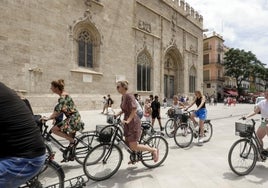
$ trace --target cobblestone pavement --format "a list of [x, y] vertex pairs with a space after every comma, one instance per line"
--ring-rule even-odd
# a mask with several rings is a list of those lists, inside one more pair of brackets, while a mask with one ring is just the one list
[[[124, 155], [121, 167], [115, 175], [106, 181], [95, 182], [89, 179], [85, 187], [98, 188], [121, 188], [125, 187], [130, 188], [173, 188], [177, 187], [194, 188], [216, 188], [237, 188], [268, 187], [268, 167], [267, 163], [257, 163], [256, 167], [249, 175], [240, 177], [236, 175], [230, 170], [227, 157], [229, 149], [235, 140], [240, 138], [234, 135], [234, 123], [241, 116], [249, 113], [253, 108], [253, 104], [239, 104], [230, 107], [219, 104], [216, 106], [207, 106], [208, 110], [208, 117], [212, 122], [214, 130], [213, 136], [210, 142], [206, 143], [201, 147], [196, 145], [197, 139], [190, 147], [183, 149], [178, 147], [172, 138], [167, 138], [169, 145], [169, 154], [162, 166], [154, 169], [148, 169], [141, 164], [133, 165], [128, 165], [128, 154]], [[106, 125], [106, 116], [101, 114], [101, 110], [95, 110], [93, 111], [85, 111], [81, 112], [84, 121], [86, 125], [86, 130], [94, 130], [96, 125]], [[66, 179], [83, 174], [83, 170], [82, 166], [75, 162], [61, 163], [66, 175]], [[167, 119], [166, 113], [167, 109], [162, 108], [161, 112], [163, 126]], [[56, 157], [56, 161], [62, 160], [59, 151]], [[268, 148], [267, 138], [265, 138], [265, 144]], [[158, 121], [155, 126], [158, 130]], [[256, 118], [260, 117], [257, 114]]]

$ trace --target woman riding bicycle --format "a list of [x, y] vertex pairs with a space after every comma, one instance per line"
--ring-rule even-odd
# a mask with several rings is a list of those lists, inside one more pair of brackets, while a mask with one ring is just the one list
[[117, 82], [117, 89], [120, 94], [122, 94], [122, 101], [120, 106], [122, 110], [117, 114], [114, 116], [118, 116], [124, 113], [124, 120], [121, 121], [124, 125], [124, 134], [126, 143], [127, 143], [131, 150], [136, 151], [147, 151], [151, 152], [153, 156], [154, 162], [157, 162], [159, 153], [158, 149], [150, 147], [147, 145], [138, 144], [141, 134], [141, 121], [139, 117], [137, 116], [136, 111], [137, 108], [135, 100], [134, 95], [127, 93], [128, 87], [128, 82], [126, 81], [121, 81]]
[[195, 91], [195, 96], [194, 101], [184, 110], [187, 110], [192, 106], [195, 104], [196, 104], [197, 108], [191, 115], [190, 117], [191, 119], [194, 123], [196, 125], [198, 124], [195, 119], [195, 117], [198, 117], [199, 119], [199, 125], [200, 133], [199, 137], [198, 144], [201, 145], [203, 144], [204, 128], [204, 123], [207, 117], [207, 112], [205, 104], [206, 100], [206, 97], [203, 95], [202, 95], [200, 91]]
[[64, 90], [64, 80], [60, 79], [60, 80], [51, 82], [51, 88], [52, 92], [57, 94], [59, 95], [58, 104], [55, 106], [54, 111], [49, 117], [43, 117], [42, 119], [47, 121], [48, 120], [53, 120], [58, 117], [63, 113], [64, 114], [66, 118], [52, 127], [51, 131], [55, 134], [66, 139], [70, 142], [69, 147], [70, 148], [74, 147], [75, 142], [74, 138], [76, 131], [80, 131], [84, 128], [84, 124], [81, 120], [81, 118], [80, 114], [76, 108], [76, 107], [73, 100], [69, 94]]
[[[261, 145], [263, 148], [263, 139], [265, 135], [268, 135], [268, 90], [264, 92], [265, 100], [263, 100], [256, 104], [256, 107], [254, 108], [254, 112], [251, 113], [244, 117], [245, 119], [253, 116], [260, 113], [262, 118], [261, 119], [261, 124], [257, 130], [256, 134], [259, 139]], [[268, 152], [267, 153], [268, 155]]]

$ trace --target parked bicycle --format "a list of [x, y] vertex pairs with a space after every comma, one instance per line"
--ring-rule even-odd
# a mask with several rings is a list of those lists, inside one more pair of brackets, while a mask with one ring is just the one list
[[[175, 127], [176, 127], [173, 135], [175, 143], [180, 147], [184, 148], [190, 146], [193, 141], [193, 137], [194, 138], [198, 139], [200, 135], [200, 131], [198, 127], [195, 126], [193, 122], [190, 118], [191, 112], [193, 112], [193, 110], [191, 111], [184, 111], [180, 120]], [[204, 142], [208, 142], [211, 138], [213, 133], [213, 128], [211, 123], [210, 120], [205, 120], [204, 125], [204, 133], [203, 140]]]
[[44, 120], [43, 125], [44, 130], [42, 131], [42, 135], [45, 139], [45, 141], [47, 145], [47, 151], [51, 154], [55, 153], [51, 146], [52, 144], [56, 147], [62, 152], [63, 160], [62, 162], [66, 162], [76, 160], [79, 164], [83, 164], [85, 158], [87, 154], [94, 146], [98, 144], [97, 140], [98, 136], [95, 131], [84, 132], [75, 137], [76, 142], [72, 148], [67, 146], [65, 146], [52, 135], [51, 131], [48, 131], [48, 124], [47, 126]]
[[231, 147], [228, 154], [228, 162], [231, 169], [234, 173], [240, 176], [249, 174], [254, 168], [256, 164], [257, 161], [263, 162], [266, 160], [267, 156], [267, 151], [263, 150], [259, 140], [255, 132], [255, 125], [256, 123], [254, 119], [251, 119], [251, 123], [247, 121], [248, 122], [235, 122], [235, 134], [241, 137], [240, 138], [240, 139], [235, 142]]
[[107, 127], [105, 127], [100, 131], [99, 135], [99, 139], [101, 143], [92, 149], [87, 155], [84, 161], [84, 166], [83, 164], [84, 171], [87, 177], [95, 181], [99, 181], [107, 179], [114, 175], [118, 170], [120, 168], [123, 157], [122, 149], [120, 148], [125, 148], [130, 155], [130, 160], [133, 164], [137, 162], [141, 161], [143, 165], [149, 168], [154, 168], [160, 166], [165, 160], [168, 154], [168, 150], [169, 150], [167, 141], [163, 137], [163, 136], [156, 133], [148, 138], [145, 136], [149, 133], [146, 132], [152, 127], [145, 124], [142, 125], [142, 132], [141, 137], [139, 143], [141, 143], [159, 149], [159, 158], [158, 162], [154, 162], [153, 158], [152, 153], [148, 152], [136, 152], [131, 150], [127, 145], [123, 139], [119, 132], [121, 126], [121, 122], [120, 117], [115, 120], [115, 129], [111, 129]]

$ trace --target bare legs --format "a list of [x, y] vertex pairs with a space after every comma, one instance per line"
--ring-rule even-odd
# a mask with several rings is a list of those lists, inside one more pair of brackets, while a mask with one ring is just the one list
[[74, 141], [74, 134], [76, 133], [65, 134], [67, 133], [62, 132], [60, 128], [56, 126], [54, 126], [54, 128], [53, 126], [51, 130], [52, 132], [52, 133], [56, 135], [66, 139], [71, 143], [75, 142]]

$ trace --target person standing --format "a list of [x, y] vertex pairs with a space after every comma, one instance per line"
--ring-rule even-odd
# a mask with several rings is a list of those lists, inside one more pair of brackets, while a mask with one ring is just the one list
[[[186, 108], [185, 109], [186, 111], [192, 106], [195, 104], [196, 104], [197, 108], [194, 112], [192, 112], [190, 117], [192, 121], [193, 121], [196, 126], [196, 129], [200, 129], [200, 133], [198, 143], [200, 146], [203, 145], [204, 127], [204, 121], [206, 120], [207, 116], [207, 111], [205, 103], [206, 103], [206, 97], [203, 95], [202, 95], [201, 91], [195, 91], [195, 97], [193, 102]], [[195, 117], [199, 118], [199, 126], [197, 126], [198, 124], [196, 120], [195, 121]]]
[[124, 126], [124, 132], [125, 140], [130, 149], [134, 151], [147, 151], [151, 152], [155, 163], [156, 162], [158, 161], [159, 151], [158, 149], [150, 147], [151, 146], [140, 144], [138, 143], [141, 135], [141, 121], [139, 117], [137, 116], [136, 111], [137, 107], [134, 96], [126, 91], [128, 91], [128, 82], [126, 81], [120, 81], [118, 82], [117, 83], [117, 90], [122, 96], [122, 100], [120, 107], [121, 107], [121, 111], [114, 116], [119, 116], [124, 113], [124, 117], [122, 121], [122, 122]]
[[158, 100], [158, 96], [156, 96], [155, 95], [154, 100], [151, 104], [152, 112], [152, 126], [154, 126], [155, 119], [157, 118], [160, 128], [161, 132], [162, 131], [165, 129], [162, 126], [161, 122], [160, 111], [161, 106], [159, 101]]
[[146, 98], [145, 100], [144, 109], [144, 113], [145, 121], [151, 122], [151, 115], [152, 111], [151, 106], [150, 98]]
[[106, 96], [103, 96], [103, 102], [102, 100], [103, 106], [103, 111], [100, 113], [104, 114], [105, 110], [107, 114], [108, 108], [107, 110], [108, 106], [108, 102]]
[[13, 188], [18, 187], [26, 182], [36, 175], [41, 169], [45, 161], [45, 146], [40, 130], [37, 126], [35, 122], [31, 111], [23, 101], [17, 94], [17, 93], [2, 83], [0, 81], [0, 104], [1, 108], [0, 115], [0, 125], [1, 129], [0, 134], [0, 185], [1, 188]]

